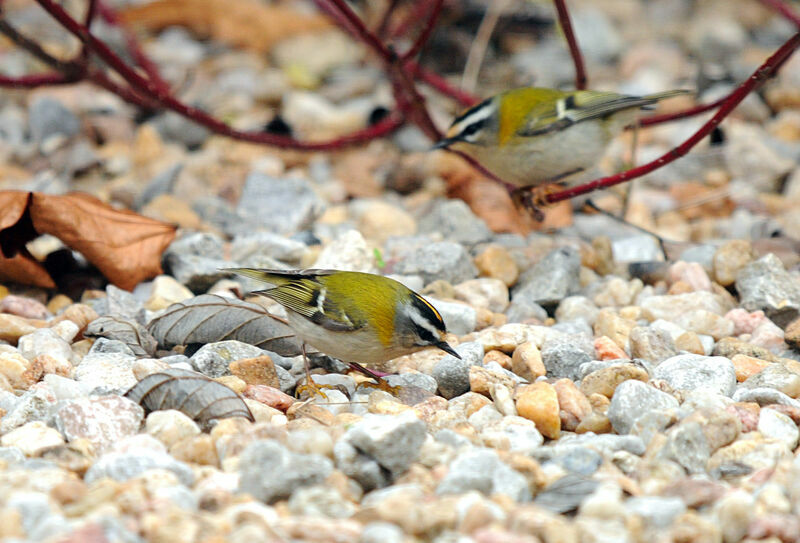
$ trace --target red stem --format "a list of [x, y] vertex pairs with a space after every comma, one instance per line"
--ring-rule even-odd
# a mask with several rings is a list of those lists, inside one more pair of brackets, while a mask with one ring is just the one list
[[800, 45], [800, 32], [797, 32], [771, 56], [745, 81], [724, 101], [717, 113], [696, 132], [682, 144], [653, 161], [638, 167], [610, 176], [602, 178], [562, 191], [548, 195], [547, 199], [548, 203], [553, 203], [605, 188], [639, 177], [657, 169], [685, 155], [708, 134], [752, 91], [761, 85], [766, 79], [774, 74], [776, 70]]
[[417, 55], [427, 42], [432, 34], [435, 28], [441, 12], [443, 0], [434, 0], [434, 4], [428, 16], [424, 27], [410, 48], [400, 56], [401, 61], [405, 61], [416, 57]]
[[557, 10], [559, 22], [568, 44], [575, 68], [575, 87], [579, 90], [585, 89], [587, 85], [587, 79], [583, 57], [574, 34], [568, 9], [564, 0], [554, 0], [554, 4]]
[[640, 119], [639, 126], [650, 126], [701, 114], [716, 108], [725, 102], [731, 95], [727, 95], [708, 104], [701, 104], [685, 110], [661, 115], [656, 115]]
[[116, 12], [110, 8], [101, 0], [96, 0], [99, 13], [106, 22], [121, 29], [125, 38], [127, 48], [135, 63], [142, 68], [150, 80], [164, 92], [169, 94], [170, 88], [168, 83], [164, 81], [157, 66], [144, 52], [135, 36], [126, 26], [122, 24]]
[[795, 25], [800, 26], [800, 16], [781, 0], [759, 0], [764, 4], [778, 13], [788, 20], [794, 23]]
[[24, 89], [34, 88], [45, 85], [56, 85], [73, 83], [76, 80], [67, 78], [63, 73], [51, 73], [33, 74], [17, 77], [12, 77], [0, 75], [0, 87], [8, 87]]

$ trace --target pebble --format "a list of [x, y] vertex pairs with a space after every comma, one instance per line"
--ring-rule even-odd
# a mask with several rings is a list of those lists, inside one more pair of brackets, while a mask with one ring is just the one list
[[67, 440], [86, 439], [92, 444], [96, 453], [101, 455], [113, 448], [115, 444], [123, 438], [137, 433], [144, 418], [144, 411], [140, 406], [124, 397], [113, 395], [108, 396], [84, 398], [63, 401], [54, 417], [56, 427], [63, 433]]
[[743, 382], [741, 387], [747, 389], [770, 388], [778, 391], [792, 398], [796, 398], [800, 397], [800, 375], [786, 368], [783, 364], [777, 363], [767, 364], [761, 371], [756, 373]]
[[0, 444], [4, 447], [14, 447], [20, 451], [25, 455], [30, 457], [35, 456], [42, 450], [64, 444], [65, 440], [61, 433], [55, 429], [48, 426], [43, 422], [39, 421], [33, 421], [22, 425], [4, 434], [0, 440]]
[[151, 294], [143, 306], [150, 311], [158, 311], [166, 308], [175, 303], [181, 302], [193, 297], [193, 292], [170, 276], [164, 275], [160, 275], [153, 280]]
[[232, 375], [239, 377], [248, 385], [263, 385], [275, 388], [280, 388], [280, 383], [274, 363], [270, 356], [263, 355], [252, 358], [243, 358], [230, 362], [228, 368]]
[[478, 314], [474, 308], [464, 303], [449, 302], [436, 299], [437, 298], [429, 297], [427, 299], [440, 313], [444, 322], [448, 332], [459, 336], [465, 335], [473, 331], [477, 328]]
[[656, 367], [653, 374], [653, 378], [663, 380], [675, 390], [683, 390], [690, 391], [700, 389], [730, 397], [736, 389], [736, 372], [733, 364], [729, 359], [722, 357], [708, 357], [691, 354], [684, 354], [675, 356], [664, 361]]
[[75, 369], [73, 376], [76, 380], [94, 389], [105, 391], [109, 393], [122, 394], [128, 390], [138, 382], [132, 370], [136, 361], [135, 356], [119, 352], [105, 353], [96, 352], [87, 354]]
[[145, 431], [150, 435], [162, 442], [168, 448], [181, 441], [198, 435], [201, 431], [197, 424], [185, 414], [179, 411], [169, 409], [152, 412], [148, 415], [145, 424]]
[[445, 398], [450, 399], [470, 391], [470, 367], [476, 365], [482, 365], [484, 351], [483, 346], [476, 342], [467, 342], [454, 347], [461, 357], [460, 360], [451, 355], [447, 354], [433, 367], [432, 376], [436, 380], [439, 393]]
[[777, 326], [785, 326], [800, 315], [800, 280], [790, 275], [786, 270], [778, 257], [771, 253], [742, 267], [736, 275], [736, 288], [740, 295], [741, 306], [750, 311], [762, 310]]
[[766, 438], [779, 440], [787, 445], [790, 450], [794, 450], [800, 439], [800, 432], [794, 421], [788, 416], [776, 410], [768, 408], [761, 408], [757, 429]]
[[514, 349], [511, 368], [513, 372], [527, 381], [532, 382], [538, 378], [545, 375], [546, 371], [539, 348], [532, 342], [525, 342]]
[[29, 113], [29, 127], [32, 139], [39, 144], [42, 149], [52, 148], [52, 144], [75, 135], [80, 131], [80, 120], [58, 100], [45, 96], [36, 99], [31, 103]]
[[[324, 203], [307, 180], [298, 178], [278, 178], [258, 172], [251, 172], [246, 179], [236, 211], [246, 218], [246, 223], [271, 232], [286, 235], [290, 235], [310, 226], [313, 219], [321, 213], [324, 208]], [[242, 228], [239, 233], [251, 231]]]
[[497, 313], [501, 313], [506, 310], [509, 304], [509, 296], [508, 289], [504, 283], [498, 279], [484, 278], [480, 278], [463, 282], [454, 286], [454, 294], [456, 298], [463, 301], [476, 308], [484, 308]]
[[209, 343], [202, 346], [190, 359], [193, 368], [209, 377], [215, 378], [231, 374], [229, 366], [233, 361], [256, 358], [262, 356], [264, 352], [257, 347], [234, 340], [227, 340], [219, 342]]
[[106, 477], [121, 482], [136, 478], [151, 470], [163, 470], [171, 472], [181, 484], [191, 487], [196, 479], [190, 466], [175, 459], [164, 451], [144, 448], [136, 448], [126, 452], [110, 452], [100, 457], [87, 471], [84, 478], [85, 482], [90, 485]]
[[484, 221], [475, 215], [464, 201], [455, 199], [437, 200], [432, 207], [419, 221], [419, 233], [438, 233], [445, 239], [468, 245], [473, 245], [490, 239], [492, 234]]
[[657, 364], [679, 353], [674, 340], [670, 334], [665, 331], [650, 327], [637, 327], [631, 329], [629, 336], [630, 344], [630, 350], [632, 358], [641, 358], [655, 364]]
[[517, 411], [521, 417], [531, 420], [536, 424], [536, 428], [546, 437], [550, 439], [558, 439], [561, 431], [561, 419], [559, 415], [559, 400], [557, 389], [551, 384], [544, 382], [537, 382], [532, 384], [521, 387], [516, 394], [516, 405]]
[[371, 201], [367, 207], [362, 211], [358, 219], [358, 230], [366, 239], [379, 245], [383, 245], [388, 238], [396, 236], [414, 236], [417, 232], [417, 223], [411, 214], [398, 207], [381, 201]]
[[590, 326], [594, 325], [595, 321], [600, 310], [590, 299], [583, 296], [568, 296], [561, 301], [558, 306], [555, 313], [556, 319], [560, 322], [572, 321], [582, 319], [586, 321]]
[[580, 369], [581, 365], [592, 360], [594, 353], [594, 346], [589, 350], [574, 338], [568, 338], [554, 338], [550, 339], [543, 344], [541, 348], [541, 352], [542, 360], [547, 371], [548, 376], [556, 378], [568, 378], [577, 381], [580, 377]]
[[413, 250], [406, 255], [394, 268], [395, 273], [406, 275], [420, 275], [426, 284], [438, 279], [442, 279], [452, 284], [456, 284], [476, 277], [478, 272], [465, 248], [458, 243], [447, 241], [431, 243]]
[[629, 433], [634, 423], [650, 410], [678, 408], [678, 401], [672, 396], [638, 380], [626, 380], [617, 386], [608, 409], [608, 417], [615, 431], [621, 434]]
[[715, 281], [721, 285], [727, 287], [734, 284], [737, 275], [739, 271], [753, 260], [753, 250], [752, 245], [749, 240], [733, 239], [726, 242], [715, 251], [712, 260], [713, 273]]
[[318, 256], [312, 267], [318, 269], [332, 269], [370, 273], [376, 273], [377, 269], [374, 262], [375, 257], [361, 233], [356, 230], [348, 230], [324, 247]]
[[577, 250], [567, 247], [563, 247], [550, 252], [541, 259], [538, 263], [528, 270], [522, 273], [513, 292], [512, 299], [521, 298], [543, 306], [554, 305], [561, 301], [565, 297], [576, 293], [576, 288], [579, 284], [578, 277], [580, 269], [580, 256]]
[[494, 451], [487, 449], [478, 449], [461, 453], [451, 462], [448, 472], [438, 485], [435, 492], [440, 495], [455, 494], [462, 494], [470, 490], [476, 490], [486, 495], [503, 494], [518, 502], [531, 500], [531, 494], [525, 477], [502, 462]]
[[481, 252], [476, 257], [474, 262], [481, 276], [487, 277], [500, 280], [508, 287], [514, 286], [519, 276], [519, 270], [515, 261], [507, 249], [499, 245], [490, 244]]
[[240, 461], [240, 491], [245, 492], [266, 503], [271, 503], [277, 500], [291, 497], [293, 492], [299, 488], [312, 486], [320, 483], [332, 472], [333, 464], [328, 458], [314, 454], [309, 455], [293, 453], [275, 440], [260, 440], [249, 444], [241, 454]]

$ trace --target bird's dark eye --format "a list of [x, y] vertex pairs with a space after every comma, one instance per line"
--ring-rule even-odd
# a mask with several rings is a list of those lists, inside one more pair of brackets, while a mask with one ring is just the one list
[[485, 120], [481, 120], [471, 124], [464, 128], [461, 134], [463, 138], [465, 137], [473, 135], [483, 128], [484, 124], [485, 124]]

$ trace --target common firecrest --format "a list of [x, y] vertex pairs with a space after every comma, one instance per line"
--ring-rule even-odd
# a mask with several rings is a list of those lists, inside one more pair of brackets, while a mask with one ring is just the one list
[[587, 91], [562, 91], [553, 89], [528, 87], [510, 90], [491, 97], [465, 111], [453, 121], [445, 138], [438, 142], [434, 147], [456, 150], [469, 156], [502, 181], [517, 187], [531, 187], [565, 180], [596, 164], [612, 139], [635, 120], [639, 109], [651, 106], [660, 100], [689, 92], [685, 90], [674, 90], [642, 96], [625, 95], [611, 92]]
[[[287, 309], [289, 325], [303, 342], [326, 354], [349, 364], [354, 369], [376, 379], [380, 377], [360, 364], [373, 365], [432, 346], [460, 359], [460, 355], [445, 341], [446, 329], [442, 317], [430, 302], [395, 280], [382, 276], [367, 273], [331, 270], [295, 270], [289, 271], [248, 268], [233, 268], [226, 270], [261, 281], [273, 284], [274, 288], [254, 292], [275, 300]], [[306, 381], [313, 388], [311, 378]], [[306, 369], [308, 373], [308, 360], [306, 356]]]

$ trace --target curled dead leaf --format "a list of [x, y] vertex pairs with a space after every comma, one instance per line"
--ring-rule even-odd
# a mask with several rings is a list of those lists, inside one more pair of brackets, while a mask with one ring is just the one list
[[148, 414], [154, 411], [171, 409], [178, 410], [190, 417], [205, 430], [210, 429], [218, 419], [234, 417], [242, 417], [254, 422], [254, 417], [241, 397], [228, 387], [197, 372], [178, 368], [170, 368], [161, 372], [148, 375], [126, 392], [125, 397], [139, 404]]
[[25, 250], [25, 244], [41, 234], [50, 234], [60, 239], [66, 246], [83, 254], [87, 260], [97, 267], [110, 282], [119, 287], [130, 290], [142, 281], [162, 273], [160, 262], [162, 253], [176, 235], [174, 226], [142, 216], [130, 211], [116, 209], [88, 194], [76, 193], [57, 195], [19, 191], [0, 191], [0, 279], [49, 288], [55, 287], [54, 282], [42, 265]]

